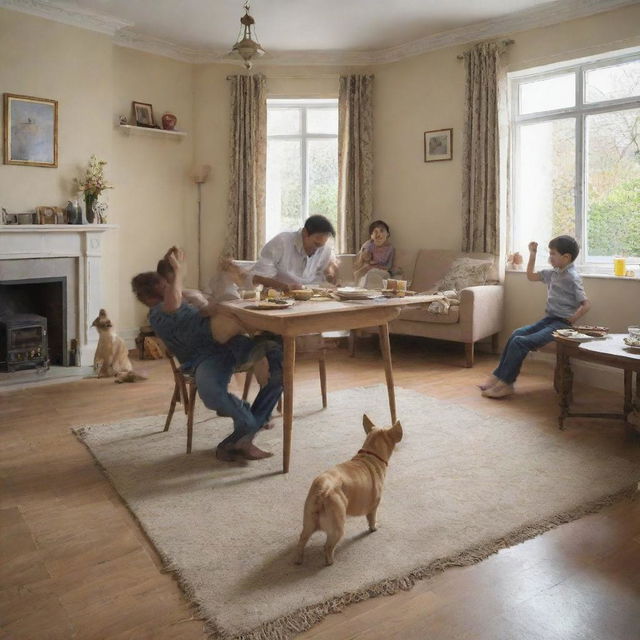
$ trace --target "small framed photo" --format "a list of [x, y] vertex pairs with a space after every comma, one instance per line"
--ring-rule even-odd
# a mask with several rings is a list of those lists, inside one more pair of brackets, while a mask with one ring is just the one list
[[152, 105], [150, 104], [137, 102], [133, 101], [132, 104], [134, 119], [136, 126], [155, 128], [156, 126], [153, 116]]
[[3, 137], [4, 143], [4, 164], [10, 164], [28, 166], [49, 167], [58, 167], [58, 102], [54, 100], [4, 93], [4, 102]]
[[448, 160], [452, 160], [452, 142], [453, 128], [428, 131], [424, 133], [424, 162], [430, 162]]

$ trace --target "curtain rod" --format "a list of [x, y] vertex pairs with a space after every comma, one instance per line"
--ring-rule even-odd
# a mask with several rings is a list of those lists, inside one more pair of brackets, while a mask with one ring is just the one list
[[[515, 40], [511, 39], [506, 39], [499, 42], [505, 47], [510, 45], [515, 44]], [[464, 55], [458, 55], [457, 58], [458, 60], [462, 60], [464, 59]]]
[[[300, 75], [290, 76], [278, 75], [272, 76], [264, 74], [267, 79], [329, 79], [336, 79], [341, 75], [339, 74], [329, 74], [307, 75]], [[225, 77], [229, 81], [237, 76], [229, 75]], [[236, 74], [239, 75], [250, 75], [248, 74]]]

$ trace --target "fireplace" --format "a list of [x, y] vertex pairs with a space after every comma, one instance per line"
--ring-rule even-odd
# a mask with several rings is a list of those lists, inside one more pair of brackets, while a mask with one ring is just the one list
[[[12, 313], [33, 314], [46, 318], [49, 356], [53, 364], [87, 366], [91, 364], [97, 343], [97, 333], [91, 327], [91, 323], [104, 303], [102, 296], [102, 239], [104, 232], [118, 228], [114, 225], [0, 225], [0, 296], [10, 296], [10, 303], [0, 301], [0, 315], [5, 314], [7, 305], [12, 304]], [[24, 285], [25, 293], [7, 292], [16, 284]], [[26, 294], [36, 305], [29, 307], [22, 306]]]
[[[52, 365], [69, 366], [69, 339], [67, 333], [67, 277], [46, 277], [38, 278], [0, 281], [0, 317], [4, 327], [6, 341], [4, 351], [0, 347], [0, 361], [14, 366], [13, 370], [21, 363], [33, 363], [41, 359], [48, 360]], [[11, 350], [11, 334], [17, 340], [20, 333], [24, 334], [28, 326], [40, 326], [43, 330], [43, 341], [39, 346], [42, 354], [36, 357], [37, 346], [34, 338], [13, 353], [13, 360], [8, 357]], [[15, 336], [13, 327], [22, 327]], [[41, 318], [45, 321], [33, 324], [37, 318]]]

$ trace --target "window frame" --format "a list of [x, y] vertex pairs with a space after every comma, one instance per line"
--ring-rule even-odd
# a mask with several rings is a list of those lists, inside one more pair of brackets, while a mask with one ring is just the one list
[[[267, 119], [270, 111], [278, 109], [289, 109], [293, 108], [300, 109], [300, 134], [269, 134], [267, 129], [267, 149], [270, 140], [300, 140], [300, 174], [302, 179], [301, 218], [298, 225], [302, 227], [309, 216], [308, 185], [309, 181], [308, 150], [307, 142], [311, 140], [319, 140], [334, 139], [338, 142], [339, 130], [334, 134], [307, 133], [307, 109], [329, 109], [338, 110], [338, 98], [267, 98]], [[336, 200], [336, 211], [339, 203]], [[268, 223], [265, 219], [265, 229]], [[264, 185], [267, 190], [268, 185]]]
[[[587, 72], [595, 69], [613, 66], [633, 61], [640, 61], [640, 50], [634, 50], [626, 53], [605, 54], [596, 58], [553, 65], [552, 67], [524, 70], [508, 74], [510, 123], [513, 139], [510, 152], [510, 161], [512, 169], [510, 179], [510, 210], [512, 214], [510, 223], [511, 243], [511, 251], [519, 249], [513, 246], [513, 240], [517, 235], [518, 216], [515, 207], [519, 168], [517, 160], [519, 152], [521, 125], [545, 122], [565, 118], [575, 118], [575, 213], [576, 238], [583, 249], [576, 260], [577, 266], [588, 267], [594, 272], [602, 271], [605, 264], [609, 267], [612, 256], [588, 256], [585, 197], [587, 185], [587, 143], [586, 123], [588, 116], [611, 112], [634, 109], [640, 109], [640, 95], [595, 102], [585, 102], [586, 80]], [[575, 76], [575, 106], [522, 115], [519, 112], [520, 86], [526, 83], [571, 73]], [[640, 256], [627, 256], [633, 262], [640, 262]]]

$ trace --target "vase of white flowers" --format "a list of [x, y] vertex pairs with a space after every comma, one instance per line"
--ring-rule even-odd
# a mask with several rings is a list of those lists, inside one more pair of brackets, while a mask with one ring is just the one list
[[96, 213], [94, 208], [99, 196], [104, 190], [114, 188], [105, 180], [104, 171], [105, 161], [99, 160], [93, 154], [90, 158], [88, 166], [83, 177], [76, 179], [79, 191], [83, 193], [85, 204], [85, 214], [87, 222], [91, 224], [96, 220]]

